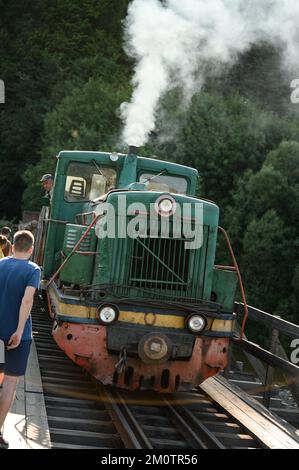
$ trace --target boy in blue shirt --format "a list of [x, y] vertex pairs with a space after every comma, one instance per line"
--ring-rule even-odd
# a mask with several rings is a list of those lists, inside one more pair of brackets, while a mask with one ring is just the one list
[[5, 354], [4, 363], [0, 364], [0, 405], [0, 448], [8, 448], [8, 443], [3, 437], [1, 430], [14, 398], [15, 392], [19, 377], [25, 375], [32, 337], [32, 328], [30, 312], [32, 308], [35, 291], [39, 287], [40, 279], [40, 268], [34, 263], [29, 260], [33, 250], [34, 242], [34, 238], [31, 232], [23, 230], [18, 232], [14, 235], [13, 248], [13, 256], [0, 259], [0, 340], [2, 347], [4, 343]]

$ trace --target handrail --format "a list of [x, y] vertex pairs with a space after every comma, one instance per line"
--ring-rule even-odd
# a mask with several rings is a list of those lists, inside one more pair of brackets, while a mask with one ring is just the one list
[[[264, 349], [260, 346], [244, 338], [240, 341], [233, 337], [233, 343], [239, 348], [243, 350], [245, 354], [250, 356], [267, 364], [266, 375], [264, 380], [262, 380], [265, 386], [265, 390], [263, 400], [264, 405], [269, 408], [271, 396], [271, 388], [273, 384], [273, 369], [279, 369], [283, 374], [295, 401], [299, 408], [299, 366], [291, 362], [281, 344], [279, 338], [279, 332], [293, 338], [299, 338], [299, 325], [294, 324], [277, 316], [273, 315], [251, 306], [247, 306], [248, 316], [249, 320], [252, 320], [267, 327], [271, 331], [270, 342], [270, 351]], [[235, 313], [244, 313], [244, 304], [239, 302], [235, 302]], [[259, 376], [259, 371], [253, 366], [257, 373]]]
[[43, 221], [48, 222], [60, 224], [66, 225], [66, 224], [70, 223], [69, 221], [65, 221], [56, 219], [49, 218], [45, 218], [44, 220], [43, 218]]
[[296, 365], [264, 349], [258, 345], [247, 340], [243, 339], [239, 341], [233, 337], [233, 342], [239, 347], [249, 353], [260, 359], [264, 362], [275, 368], [277, 368], [297, 379], [299, 378], [299, 366]]
[[[292, 338], [299, 338], [299, 326], [286, 320], [273, 315], [256, 308], [248, 305], [248, 317], [249, 319], [257, 322], [269, 327], [269, 328], [276, 329], [280, 332]], [[244, 304], [239, 302], [235, 302], [235, 311], [238, 315], [238, 313], [244, 313]]]
[[240, 341], [242, 340], [244, 336], [245, 328], [248, 316], [247, 304], [245, 292], [244, 288], [241, 274], [232, 248], [228, 234], [221, 226], [218, 226], [218, 229], [221, 231], [225, 238], [228, 248], [230, 254], [232, 259], [233, 265], [233, 267], [236, 272], [238, 279], [241, 292], [241, 294], [244, 304], [244, 314], [241, 326], [241, 330], [240, 335], [236, 340], [236, 341]]

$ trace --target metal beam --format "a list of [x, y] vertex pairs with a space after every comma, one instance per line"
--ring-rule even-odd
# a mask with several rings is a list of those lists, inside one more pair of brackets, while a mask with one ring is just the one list
[[[253, 320], [257, 322], [265, 325], [273, 329], [277, 329], [280, 333], [284, 333], [292, 338], [299, 338], [299, 326], [280, 318], [251, 306], [248, 306], [249, 319]], [[244, 304], [235, 301], [235, 312], [238, 314], [244, 314]]]
[[256, 344], [249, 341], [243, 339], [239, 341], [233, 338], [234, 345], [252, 354], [273, 367], [279, 369], [295, 378], [299, 378], [299, 366], [295, 365], [284, 359], [277, 356], [266, 350], [262, 348]]

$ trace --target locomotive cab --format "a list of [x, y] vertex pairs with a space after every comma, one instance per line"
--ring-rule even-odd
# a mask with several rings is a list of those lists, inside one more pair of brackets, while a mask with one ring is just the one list
[[131, 389], [143, 388], [167, 392], [194, 387], [226, 366], [230, 339], [233, 334], [235, 316], [233, 306], [237, 278], [235, 272], [214, 266], [219, 215], [219, 209], [216, 204], [196, 197], [198, 174], [195, 169], [169, 162], [136, 156], [137, 148], [132, 148], [128, 155], [77, 151], [61, 152], [58, 157], [50, 215], [47, 220], [47, 233], [43, 258], [43, 276], [49, 302], [50, 313], [53, 318], [53, 337], [62, 350], [75, 362], [86, 369], [95, 377], [104, 383]]

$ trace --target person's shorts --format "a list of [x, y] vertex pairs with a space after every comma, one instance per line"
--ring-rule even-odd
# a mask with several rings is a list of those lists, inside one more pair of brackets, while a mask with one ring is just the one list
[[0, 355], [0, 373], [5, 373], [5, 375], [16, 376], [21, 376], [25, 375], [29, 354], [30, 352], [31, 340], [27, 341], [22, 341], [17, 348], [7, 350], [7, 341], [4, 341], [5, 348], [4, 355], [4, 364], [3, 359]]

